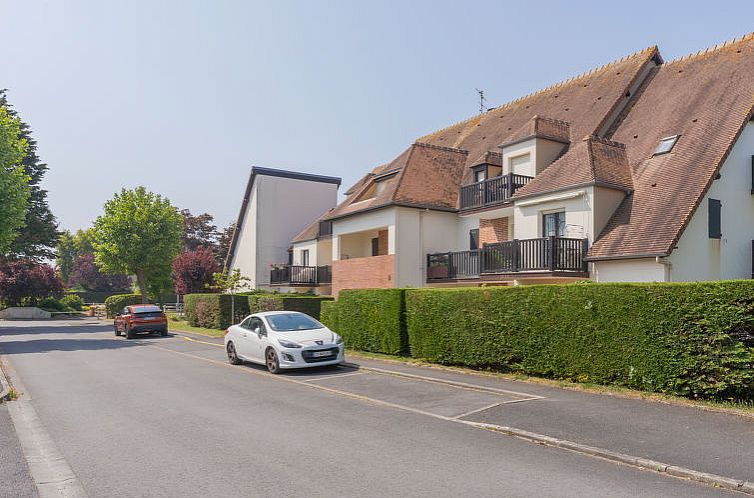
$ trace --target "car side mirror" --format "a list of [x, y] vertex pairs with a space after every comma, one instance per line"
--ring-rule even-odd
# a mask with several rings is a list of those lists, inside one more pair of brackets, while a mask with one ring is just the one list
[[260, 335], [261, 335], [261, 328], [257, 325], [258, 326], [254, 326], [252, 330], [255, 334]]

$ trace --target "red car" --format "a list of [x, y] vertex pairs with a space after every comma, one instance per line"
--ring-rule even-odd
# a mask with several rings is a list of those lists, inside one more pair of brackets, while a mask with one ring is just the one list
[[168, 332], [167, 318], [163, 311], [157, 306], [153, 305], [132, 305], [124, 307], [121, 313], [117, 314], [114, 320], [114, 325], [115, 335], [119, 336], [123, 334], [129, 339], [134, 338], [137, 332], [158, 332], [163, 336], [167, 336]]

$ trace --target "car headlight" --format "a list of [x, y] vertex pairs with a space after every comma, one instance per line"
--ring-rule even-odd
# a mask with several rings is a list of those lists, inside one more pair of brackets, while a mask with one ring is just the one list
[[343, 338], [341, 336], [337, 335], [336, 336], [335, 344], [342, 344], [343, 342]]
[[303, 347], [300, 344], [290, 341], [282, 339], [278, 339], [278, 343], [283, 347], [288, 348], [299, 348]]

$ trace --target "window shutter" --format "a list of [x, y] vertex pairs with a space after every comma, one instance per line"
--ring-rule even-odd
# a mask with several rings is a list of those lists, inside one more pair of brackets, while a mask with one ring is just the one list
[[721, 201], [716, 199], [708, 199], [708, 218], [709, 238], [720, 239], [722, 235], [721, 226]]

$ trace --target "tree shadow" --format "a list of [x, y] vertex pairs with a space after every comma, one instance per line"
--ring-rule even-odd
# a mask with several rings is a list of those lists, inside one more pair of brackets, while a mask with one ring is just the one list
[[[55, 351], [88, 351], [122, 349], [136, 347], [148, 344], [138, 340], [112, 339], [64, 338], [66, 339], [37, 339], [10, 341], [4, 341], [0, 342], [0, 351], [4, 354], [9, 355], [43, 353]], [[154, 339], [154, 337], [149, 337], [149, 339]]]

